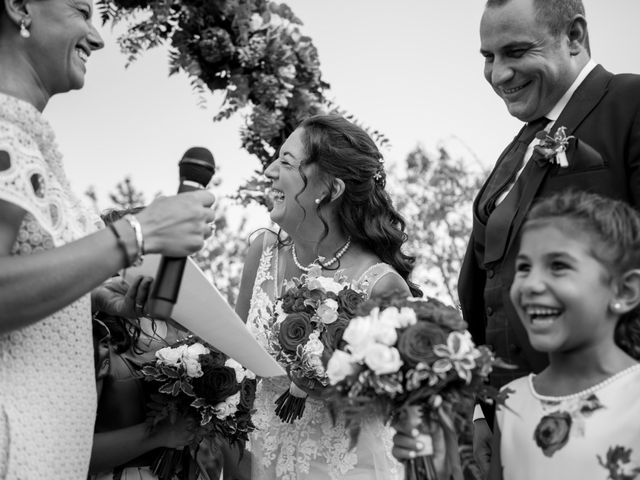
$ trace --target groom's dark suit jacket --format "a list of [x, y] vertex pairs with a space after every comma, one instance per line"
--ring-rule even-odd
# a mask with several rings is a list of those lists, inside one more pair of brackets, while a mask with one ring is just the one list
[[[535, 199], [573, 188], [620, 199], [635, 206], [640, 206], [640, 75], [625, 74], [613, 75], [598, 64], [589, 74], [575, 92], [552, 128], [552, 132], [560, 126], [567, 127], [567, 134], [576, 137], [570, 142], [567, 152], [569, 166], [565, 168], [547, 162], [543, 164], [533, 161], [521, 172], [526, 183], [508, 221], [491, 230], [494, 238], [496, 234], [508, 236], [504, 251], [496, 247], [497, 241], [485, 246], [485, 223], [479, 213], [478, 202], [487, 187], [487, 181], [474, 201], [473, 230], [460, 274], [458, 289], [463, 313], [475, 342], [490, 344], [498, 356], [518, 366], [517, 370], [492, 374], [492, 384], [500, 386], [517, 377], [543, 369], [548, 363], [547, 356], [532, 349], [524, 329], [509, 299], [509, 290], [514, 274], [514, 263], [518, 248], [517, 236], [527, 212]], [[498, 160], [497, 165], [503, 161], [509, 146]]]

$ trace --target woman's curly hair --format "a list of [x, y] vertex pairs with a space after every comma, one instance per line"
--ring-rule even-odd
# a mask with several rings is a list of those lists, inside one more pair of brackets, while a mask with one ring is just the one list
[[[345, 186], [344, 191], [338, 201], [337, 213], [345, 232], [353, 241], [367, 246], [384, 262], [392, 266], [405, 280], [414, 296], [422, 296], [420, 289], [408, 279], [414, 267], [416, 257], [402, 253], [402, 246], [407, 240], [405, 229], [405, 221], [395, 208], [389, 195], [385, 189], [386, 177], [383, 166], [383, 158], [374, 142], [364, 130], [339, 115], [317, 115], [304, 120], [300, 125], [306, 155], [299, 168], [306, 187], [307, 179], [302, 169], [307, 165], [316, 165], [318, 172], [326, 182], [327, 187], [331, 192], [332, 180], [337, 178], [343, 181]], [[327, 195], [316, 207], [318, 215], [324, 225], [324, 230], [320, 242], [327, 236], [329, 229], [323, 209], [331, 200], [331, 195]]]

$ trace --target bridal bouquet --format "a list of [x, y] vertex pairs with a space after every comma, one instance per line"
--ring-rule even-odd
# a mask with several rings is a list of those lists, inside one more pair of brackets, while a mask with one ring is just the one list
[[155, 361], [144, 365], [141, 370], [143, 378], [154, 385], [147, 422], [151, 430], [162, 421], [175, 421], [176, 415], [196, 417], [198, 421], [195, 438], [190, 447], [182, 450], [165, 448], [151, 467], [160, 480], [195, 479], [199, 471], [195, 458], [199, 443], [208, 437], [217, 441], [224, 438], [231, 444], [238, 444], [242, 450], [250, 432], [254, 430], [251, 414], [256, 388], [256, 378], [254, 373], [203, 342], [193, 337], [157, 351]]
[[[486, 346], [475, 346], [458, 311], [433, 299], [420, 299], [392, 296], [375, 301], [368, 301], [362, 305], [358, 316], [352, 319], [343, 334], [344, 347], [333, 352], [327, 364], [327, 374], [330, 384], [330, 404], [334, 417], [338, 409], [343, 411], [350, 431], [352, 446], [356, 444], [360, 422], [375, 409], [381, 412], [385, 421], [397, 420], [408, 413], [410, 407], [419, 405], [425, 425], [432, 421], [440, 423], [442, 427], [458, 433], [470, 428], [470, 418], [476, 398], [499, 400], [498, 391], [486, 385], [486, 379], [494, 366], [503, 365]], [[408, 460], [405, 465], [405, 479], [436, 479], [432, 456]]]
[[287, 283], [285, 292], [275, 303], [270, 343], [277, 360], [285, 366], [292, 380], [291, 387], [276, 400], [276, 413], [284, 421], [291, 423], [303, 415], [308, 390], [323, 391], [329, 381], [324, 365], [327, 359], [339, 346], [344, 331], [365, 297], [364, 293], [354, 290], [340, 275], [333, 279], [321, 276], [321, 269], [318, 265], [301, 277], [292, 279]]

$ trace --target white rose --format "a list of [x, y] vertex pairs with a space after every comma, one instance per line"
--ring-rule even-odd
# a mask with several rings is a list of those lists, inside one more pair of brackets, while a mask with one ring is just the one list
[[239, 384], [240, 383], [242, 382], [246, 375], [246, 373], [244, 367], [238, 362], [233, 359], [230, 358], [226, 360], [225, 365], [226, 366], [234, 369], [236, 376], [236, 380]]
[[364, 363], [378, 375], [382, 375], [397, 372], [403, 365], [399, 352], [396, 348], [375, 343], [368, 346], [364, 356]]
[[248, 369], [245, 369], [245, 377], [251, 380], [255, 379], [256, 377], [255, 373]]
[[213, 410], [217, 418], [223, 420], [229, 416], [234, 414], [237, 408], [230, 404], [226, 402], [221, 402], [214, 406]]
[[398, 323], [398, 328], [405, 328], [414, 324], [417, 323], [417, 318], [414, 310], [408, 307], [402, 307], [399, 312], [397, 319]]
[[177, 347], [166, 347], [156, 351], [155, 355], [157, 359], [160, 363], [173, 366], [177, 366], [181, 363], [184, 351], [186, 351], [186, 345], [181, 345]]
[[327, 299], [317, 308], [316, 314], [324, 324], [330, 324], [336, 321], [338, 317], [338, 304], [336, 300], [331, 299]]
[[305, 363], [307, 367], [314, 371], [314, 373], [317, 377], [321, 378], [325, 376], [326, 372], [320, 356], [314, 355], [310, 355], [305, 358]]
[[327, 277], [321, 276], [309, 279], [308, 284], [309, 289], [321, 289], [327, 292], [332, 292], [338, 294], [343, 288], [343, 286], [332, 279]]
[[234, 394], [230, 396], [225, 399], [225, 403], [232, 405], [233, 407], [237, 407], [240, 401], [241, 396], [241, 392], [239, 391]]
[[203, 345], [199, 343], [194, 343], [186, 348], [186, 349], [183, 353], [183, 357], [184, 359], [188, 358], [196, 360], [199, 360], [199, 356], [210, 353], [209, 349]]
[[199, 361], [191, 357], [183, 356], [183, 364], [186, 370], [186, 372], [189, 377], [196, 378], [203, 376], [203, 372]]
[[250, 22], [250, 26], [252, 31], [254, 31], [262, 27], [263, 23], [263, 19], [261, 15], [254, 13], [251, 17]]
[[303, 347], [303, 355], [321, 355], [324, 350], [324, 346], [320, 340], [317, 337], [315, 338], [310, 337], [310, 338], [307, 342]]
[[389, 346], [394, 345], [397, 340], [397, 333], [396, 329], [399, 322], [397, 320], [399, 311], [395, 307], [391, 307], [376, 315], [372, 316], [373, 330], [373, 337], [376, 341]]
[[341, 350], [335, 350], [328, 363], [326, 373], [331, 384], [334, 385], [350, 375], [356, 372], [358, 368], [358, 366], [354, 358], [349, 354]]

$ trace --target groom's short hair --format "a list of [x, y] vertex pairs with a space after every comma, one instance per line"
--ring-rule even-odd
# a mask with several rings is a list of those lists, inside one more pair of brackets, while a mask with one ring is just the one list
[[[585, 9], [582, 0], [532, 0], [537, 12], [537, 19], [541, 24], [546, 25], [553, 36], [557, 36], [563, 32], [577, 14], [586, 18]], [[487, 0], [485, 8], [500, 7], [510, 2], [512, 0]], [[587, 35], [585, 47], [590, 55], [590, 49]]]

